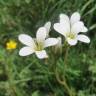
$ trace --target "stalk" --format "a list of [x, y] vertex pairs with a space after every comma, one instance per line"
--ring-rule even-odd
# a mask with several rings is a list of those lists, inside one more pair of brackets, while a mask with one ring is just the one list
[[[57, 68], [56, 66], [55, 72], [56, 78], [59, 84], [63, 85], [66, 90], [68, 95], [71, 96], [75, 96], [75, 92], [74, 94], [71, 89], [67, 83], [65, 75], [63, 80], [62, 81], [57, 70]], [[64, 67], [66, 70], [67, 66], [67, 62], [68, 52], [70, 47], [68, 46], [67, 46], [64, 59]], [[65, 71], [64, 74], [66, 73]]]

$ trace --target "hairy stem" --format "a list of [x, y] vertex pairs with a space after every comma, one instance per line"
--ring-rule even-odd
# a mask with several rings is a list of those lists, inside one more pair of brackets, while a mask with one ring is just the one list
[[[55, 71], [57, 81], [62, 85], [64, 86], [69, 96], [75, 96], [74, 92], [73, 94], [71, 88], [68, 86], [65, 75], [63, 80], [62, 81], [57, 70], [57, 67]], [[69, 48], [69, 46], [67, 46], [64, 59], [64, 68], [65, 70], [67, 67], [67, 60]], [[64, 73], [65, 74], [66, 73], [64, 69]]]
[[[61, 80], [57, 71], [57, 67], [56, 69], [56, 73], [55, 71], [56, 75], [56, 78], [59, 83], [64, 86], [69, 95], [70, 96], [72, 96], [71, 91], [68, 85], [67, 86], [66, 80], [61, 81], [63, 80]], [[64, 77], [64, 79], [65, 79], [65, 78]]]

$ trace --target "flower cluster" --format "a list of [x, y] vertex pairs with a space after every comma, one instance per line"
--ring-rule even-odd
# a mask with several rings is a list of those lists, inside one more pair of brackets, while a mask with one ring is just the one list
[[[49, 35], [50, 28], [51, 26], [51, 22], [47, 22], [44, 26], [39, 28], [37, 31], [36, 38], [32, 38], [28, 35], [27, 34], [23, 34], [19, 35], [19, 39], [21, 42], [22, 43], [26, 46], [22, 48], [19, 53], [20, 56], [25, 56], [35, 53], [39, 59], [47, 58], [48, 56], [45, 50], [46, 47], [54, 46], [59, 47], [61, 47], [62, 41], [61, 42], [61, 37], [55, 38], [51, 38]], [[59, 23], [55, 23], [53, 27], [54, 27], [54, 31], [55, 30], [59, 33], [65, 37], [66, 42], [68, 42], [68, 44], [72, 46], [77, 44], [78, 41], [85, 42], [85, 43], [89, 43], [90, 41], [90, 40], [86, 35], [80, 34], [80, 32], [84, 33], [88, 31], [87, 27], [86, 27], [82, 21], [80, 21], [80, 14], [77, 12], [75, 12], [75, 14], [74, 12], [70, 18], [66, 15], [64, 14], [60, 14], [59, 18], [60, 17]]]
[[55, 23], [54, 25], [54, 29], [65, 37], [66, 41], [71, 45], [76, 45], [78, 40], [82, 42], [89, 43], [90, 41], [90, 39], [86, 36], [78, 33], [83, 32], [87, 32], [88, 30], [85, 26], [83, 22], [81, 21], [80, 20], [80, 14], [77, 12], [73, 13], [70, 19], [67, 15], [63, 14], [60, 14], [60, 19], [59, 23]]

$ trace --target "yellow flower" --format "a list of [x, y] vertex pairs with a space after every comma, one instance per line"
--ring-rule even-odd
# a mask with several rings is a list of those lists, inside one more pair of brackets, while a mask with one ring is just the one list
[[6, 43], [6, 49], [11, 50], [12, 49], [16, 49], [17, 45], [17, 43], [15, 41], [11, 40], [10, 41]]

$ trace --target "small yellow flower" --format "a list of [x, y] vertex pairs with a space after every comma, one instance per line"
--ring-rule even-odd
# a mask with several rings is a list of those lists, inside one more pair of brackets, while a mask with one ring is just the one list
[[11, 50], [12, 49], [16, 49], [17, 45], [17, 43], [15, 41], [11, 40], [10, 41], [6, 43], [6, 49]]

